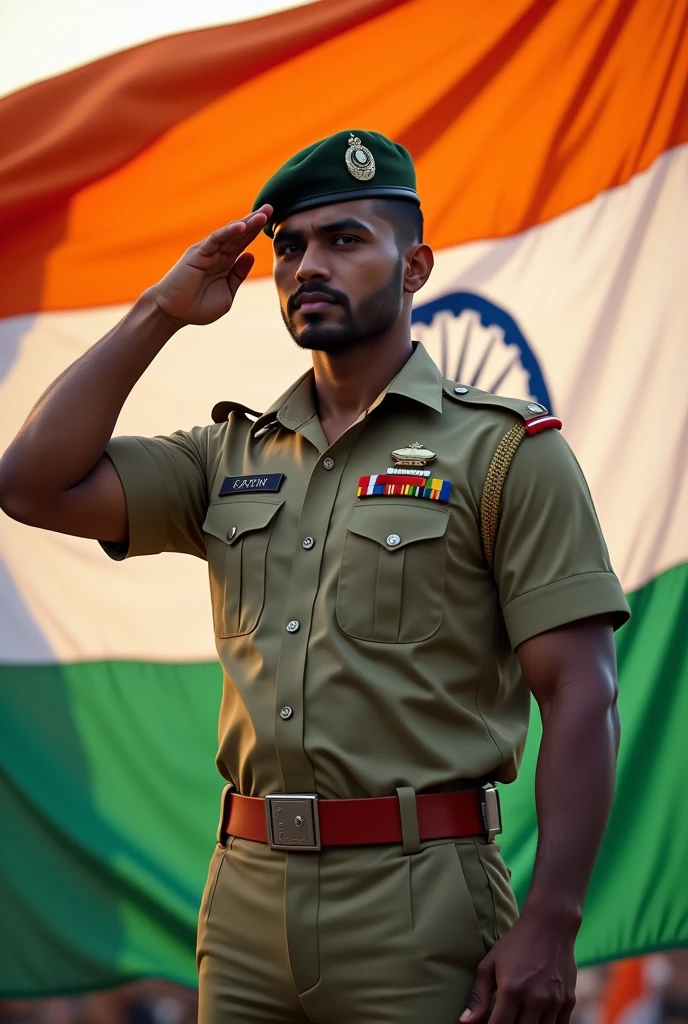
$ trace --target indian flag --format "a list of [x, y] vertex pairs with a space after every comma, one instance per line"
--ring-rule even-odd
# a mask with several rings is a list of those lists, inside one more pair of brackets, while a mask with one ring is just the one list
[[[0, 120], [0, 449], [8, 444], [43, 388], [120, 318], [139, 293], [163, 274], [188, 245], [249, 210], [260, 185], [293, 152], [339, 129], [378, 129], [408, 147], [415, 159], [427, 233], [438, 262], [415, 310], [415, 331], [447, 375], [464, 383], [541, 403], [558, 416], [583, 467], [634, 618], [617, 636], [623, 733], [617, 800], [592, 883], [577, 953], [582, 964], [688, 942], [688, 889], [685, 882], [688, 689], [688, 490], [686, 482], [688, 278], [688, 12], [682, 0], [343, 0], [295, 4], [219, 2], [119, 4], [115, 13], [65, 0], [40, 19], [19, 4], [3, 28]], [[215, 654], [205, 564], [168, 553], [115, 566], [93, 542], [32, 530], [0, 516], [0, 995], [42, 994], [100, 986], [144, 974], [194, 983], [194, 921], [213, 839], [220, 783], [213, 764], [221, 675]], [[263, 237], [254, 246], [258, 261], [228, 317], [207, 328], [186, 328], [160, 355], [125, 405], [116, 432], [153, 435], [208, 422], [214, 402], [229, 398], [263, 410], [309, 363], [284, 332], [271, 279], [271, 247]], [[536, 719], [519, 782], [503, 791], [506, 822], [504, 849], [519, 898], [526, 890], [536, 842], [533, 779], [539, 727]]]

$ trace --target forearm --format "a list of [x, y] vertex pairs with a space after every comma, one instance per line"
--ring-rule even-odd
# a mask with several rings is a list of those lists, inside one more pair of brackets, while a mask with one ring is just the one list
[[516, 652], [524, 677], [538, 703], [544, 724], [536, 775], [536, 796], [539, 836], [533, 879], [519, 920], [493, 947], [478, 967], [474, 988], [461, 1019], [464, 1024], [477, 1024], [488, 1012], [490, 999], [496, 987], [498, 996], [491, 1017], [492, 1024], [512, 1024], [516, 1021], [557, 1021], [568, 1024], [575, 1001], [574, 941], [580, 924], [584, 896], [611, 805], [619, 737], [619, 722], [616, 707], [616, 662], [611, 617], [606, 613], [577, 620], [533, 636], [519, 645]]
[[103, 455], [124, 402], [140, 377], [169, 339], [182, 324], [161, 311], [149, 293], [144, 293], [131, 310], [114, 328], [57, 378], [39, 400], [0, 462], [0, 487], [29, 500], [34, 497], [43, 501], [74, 486], [88, 475]]
[[559, 687], [549, 703], [542, 706], [543, 730], [536, 775], [536, 799], [539, 834], [538, 848], [532, 883], [524, 908], [524, 914], [533, 910], [540, 914], [560, 916], [577, 928], [589, 879], [606, 824], [614, 790], [615, 768], [620, 731], [616, 700], [615, 679], [602, 678], [595, 701], [590, 699], [590, 689], [580, 689], [574, 681]]

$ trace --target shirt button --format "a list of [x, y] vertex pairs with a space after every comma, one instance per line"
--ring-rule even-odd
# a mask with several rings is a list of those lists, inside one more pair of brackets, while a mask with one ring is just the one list
[[298, 620], [290, 620], [286, 626], [286, 630], [290, 633], [294, 633], [298, 631], [300, 627], [300, 624]]
[[335, 463], [331, 457], [328, 457], [323, 460], [323, 468], [328, 471], [334, 468]]
[[314, 538], [310, 536], [307, 537], [302, 540], [302, 547], [307, 550], [310, 550], [314, 546], [315, 542]]
[[284, 720], [288, 720], [293, 714], [293, 709], [289, 706], [284, 706], [280, 711], [280, 717]]
[[401, 540], [400, 536], [397, 534], [391, 534], [387, 537], [386, 542], [388, 546], [394, 547], [400, 544]]

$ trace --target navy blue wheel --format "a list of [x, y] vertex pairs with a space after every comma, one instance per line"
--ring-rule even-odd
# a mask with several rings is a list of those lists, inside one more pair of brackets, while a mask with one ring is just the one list
[[414, 339], [420, 340], [447, 378], [497, 394], [534, 400], [553, 412], [550, 396], [543, 373], [534, 354], [515, 319], [505, 310], [479, 295], [469, 292], [454, 292], [414, 308], [412, 318]]

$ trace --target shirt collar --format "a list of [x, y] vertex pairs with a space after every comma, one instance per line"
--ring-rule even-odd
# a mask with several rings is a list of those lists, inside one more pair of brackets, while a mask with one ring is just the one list
[[[415, 342], [412, 354], [399, 372], [370, 408], [374, 408], [389, 394], [397, 394], [426, 405], [437, 412], [442, 412], [442, 375], [421, 342]], [[309, 369], [284, 392], [256, 422], [254, 433], [269, 424], [278, 421], [287, 428], [296, 431], [308, 421], [317, 416], [314, 393], [313, 370]]]
[[413, 342], [414, 350], [411, 356], [387, 388], [385, 394], [398, 394], [426, 405], [437, 412], [442, 412], [442, 376], [438, 368], [421, 342]]
[[254, 425], [253, 431], [254, 435], [271, 424], [279, 422], [294, 431], [306, 421], [316, 415], [313, 391], [313, 370], [309, 369], [294, 382], [271, 405], [258, 419]]

